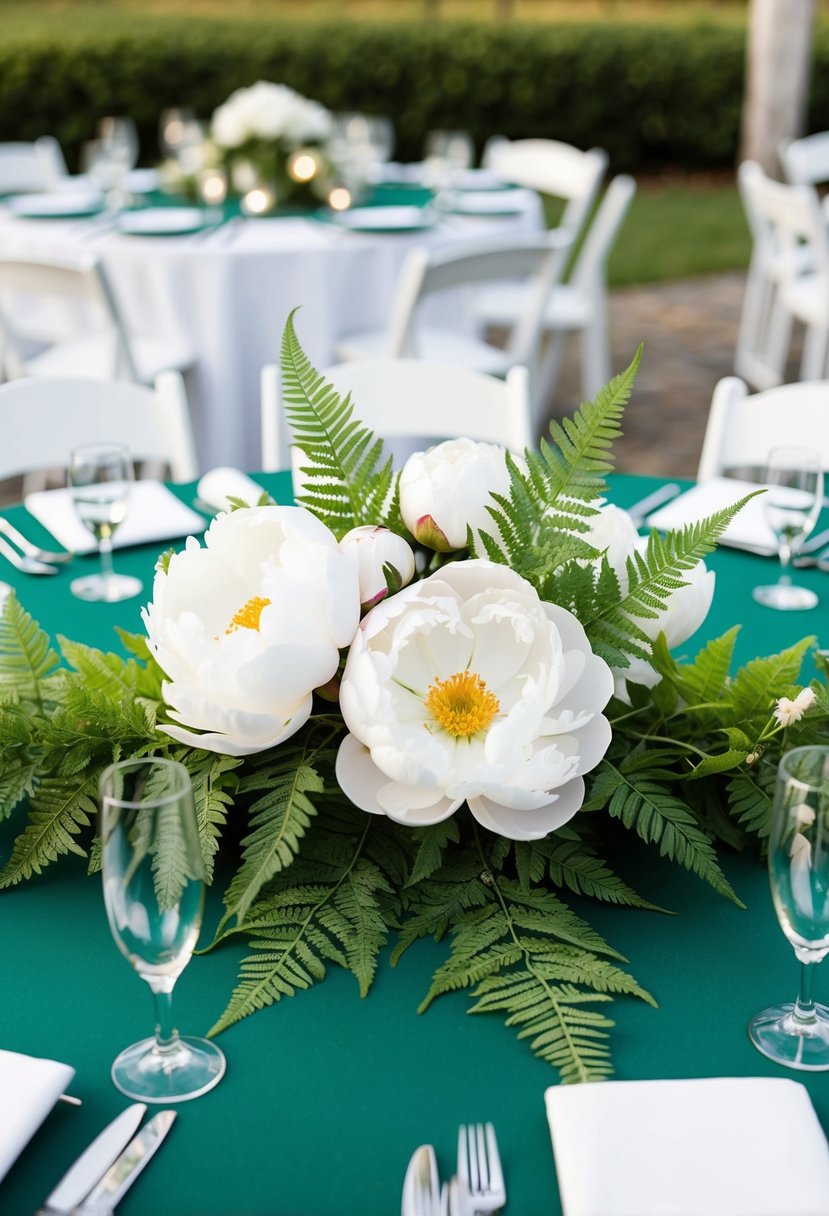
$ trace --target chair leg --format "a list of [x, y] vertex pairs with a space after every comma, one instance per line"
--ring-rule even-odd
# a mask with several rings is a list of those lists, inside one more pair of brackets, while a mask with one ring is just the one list
[[561, 330], [555, 330], [550, 336], [546, 351], [541, 354], [536, 384], [536, 399], [546, 407], [550, 406], [558, 377], [561, 363], [566, 332]]
[[806, 381], [819, 379], [823, 376], [827, 357], [827, 348], [829, 337], [829, 329], [825, 326], [810, 325], [806, 328], [800, 372], [800, 379]]
[[598, 393], [609, 381], [612, 374], [611, 367], [606, 306], [603, 300], [596, 299], [581, 335], [582, 367], [582, 392], [585, 401], [593, 401]]

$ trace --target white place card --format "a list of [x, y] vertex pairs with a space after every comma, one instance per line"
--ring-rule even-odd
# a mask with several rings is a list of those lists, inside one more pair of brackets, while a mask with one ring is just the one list
[[0, 1049], [0, 1181], [4, 1177], [13, 1163], [49, 1113], [74, 1076], [75, 1069], [65, 1064]]

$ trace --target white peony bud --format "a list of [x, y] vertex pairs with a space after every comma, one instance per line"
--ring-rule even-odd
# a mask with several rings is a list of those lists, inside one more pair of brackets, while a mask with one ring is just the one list
[[351, 529], [339, 542], [340, 549], [357, 563], [360, 600], [363, 608], [373, 607], [389, 593], [383, 567], [390, 567], [393, 572], [394, 591], [398, 590], [409, 583], [413, 577], [415, 568], [413, 551], [406, 540], [384, 527], [367, 525]]
[[443, 442], [423, 453], [416, 453], [406, 462], [400, 477], [400, 510], [407, 527], [419, 542], [440, 552], [452, 552], [466, 547], [468, 526], [476, 533], [480, 528], [494, 535], [497, 529], [486, 507], [493, 505], [491, 496], [494, 491], [506, 495], [509, 489], [509, 475], [505, 459], [505, 449], [497, 445], [461, 438]]

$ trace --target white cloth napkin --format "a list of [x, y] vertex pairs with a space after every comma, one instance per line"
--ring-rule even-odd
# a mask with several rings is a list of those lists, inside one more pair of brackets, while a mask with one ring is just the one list
[[230, 506], [227, 498], [231, 497], [242, 500], [250, 506], [256, 505], [264, 491], [262, 486], [253, 481], [247, 474], [233, 467], [217, 467], [204, 475], [198, 483], [197, 494], [201, 501], [217, 510], [228, 510]]
[[[204, 518], [188, 507], [160, 482], [147, 479], [135, 482], [131, 491], [127, 516], [116, 531], [113, 540], [114, 547], [119, 548], [176, 538], [193, 533], [200, 534], [206, 527]], [[67, 549], [78, 554], [95, 551], [94, 538], [77, 516], [72, 501], [71, 491], [67, 489], [31, 492], [25, 499], [25, 508]]]
[[17, 1157], [39, 1127], [74, 1076], [75, 1070], [68, 1065], [0, 1049], [0, 1180], [4, 1177]]
[[672, 1081], [610, 1082], [548, 1088], [545, 1096], [564, 1216], [826, 1216], [829, 1212], [829, 1148], [804, 1085], [785, 1078], [715, 1078]]
[[[721, 509], [732, 505], [745, 495], [763, 487], [756, 484], [731, 478], [714, 477], [686, 491], [648, 517], [648, 525], [659, 530], [678, 529], [689, 523], [698, 521]], [[772, 553], [777, 553], [777, 543], [773, 532], [765, 517], [763, 502], [764, 495], [759, 495], [743, 507], [728, 527], [719, 542], [723, 544], [764, 546]]]

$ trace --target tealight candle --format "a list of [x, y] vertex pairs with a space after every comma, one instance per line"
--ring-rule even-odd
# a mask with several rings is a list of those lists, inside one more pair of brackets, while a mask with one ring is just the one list
[[242, 208], [248, 215], [261, 215], [271, 210], [275, 204], [275, 195], [270, 189], [261, 186], [250, 190], [243, 196], [241, 202]]
[[201, 198], [206, 204], [215, 206], [224, 203], [227, 193], [227, 177], [223, 170], [215, 168], [201, 170], [199, 174], [198, 181]]
[[286, 164], [288, 173], [294, 181], [302, 183], [311, 181], [319, 171], [320, 161], [312, 149], [300, 149], [291, 156]]
[[343, 186], [337, 186], [332, 189], [328, 196], [328, 204], [333, 210], [340, 211], [348, 210], [352, 203], [352, 196], [349, 190]]

